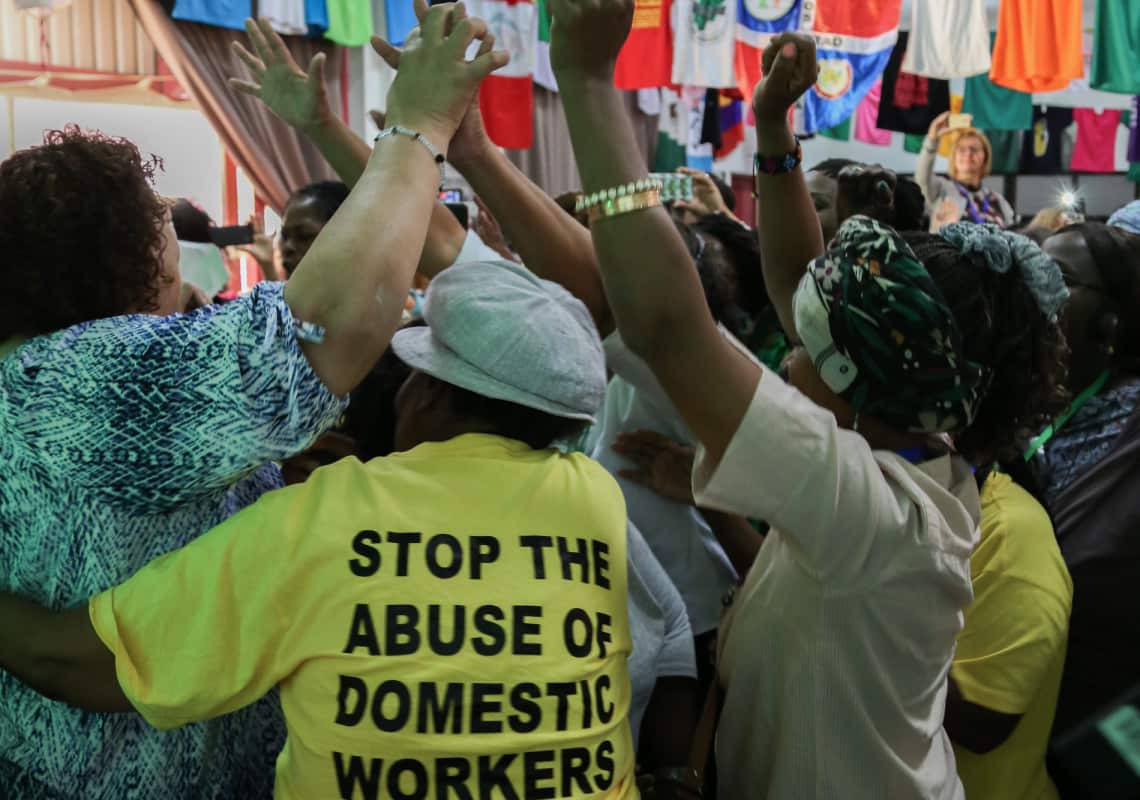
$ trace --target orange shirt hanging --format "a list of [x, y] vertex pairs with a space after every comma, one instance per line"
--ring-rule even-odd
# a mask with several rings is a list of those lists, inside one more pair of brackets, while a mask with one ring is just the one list
[[1082, 15], [1081, 0], [1002, 0], [990, 76], [992, 82], [1010, 89], [1025, 92], [1046, 92], [1066, 89], [1071, 81], [1083, 75], [1081, 40]]

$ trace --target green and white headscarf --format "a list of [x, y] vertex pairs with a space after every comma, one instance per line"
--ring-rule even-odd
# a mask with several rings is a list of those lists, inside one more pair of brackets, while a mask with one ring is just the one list
[[796, 329], [823, 382], [859, 412], [900, 430], [917, 433], [953, 433], [965, 429], [972, 422], [990, 381], [989, 369], [964, 358], [962, 335], [954, 316], [923, 264], [895, 230], [866, 216], [854, 216], [842, 225], [828, 252], [810, 264], [794, 298]]

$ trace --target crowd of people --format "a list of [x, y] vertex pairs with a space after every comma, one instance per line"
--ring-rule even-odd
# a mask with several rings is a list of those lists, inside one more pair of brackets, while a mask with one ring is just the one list
[[[913, 181], [874, 165], [832, 160], [805, 170], [787, 111], [818, 79], [814, 39], [793, 33], [773, 38], [755, 94], [757, 220], [742, 221], [712, 177], [693, 173], [694, 200], [670, 206], [648, 174], [612, 72], [633, 20], [633, 0], [554, 0], [551, 52], [583, 191], [552, 199], [486, 137], [478, 102], [480, 82], [507, 62], [486, 25], [459, 5], [417, 2], [420, 24], [401, 51], [376, 38], [375, 49], [396, 71], [380, 133], [369, 146], [328, 108], [317, 63], [299, 66], [267, 23], [250, 21], [233, 90], [253, 96], [315, 143], [341, 180], [301, 187], [288, 202], [276, 242], [259, 233], [249, 248], [268, 280], [223, 303], [189, 287], [179, 266], [210, 245], [211, 221], [190, 205], [154, 193], [155, 162], [127, 141], [68, 127], [0, 164], [0, 695], [0, 795], [15, 798], [778, 798], [1097, 798], [1068, 747], [1140, 684], [1137, 618], [1125, 599], [1140, 573], [1134, 481], [1140, 444], [1140, 202], [1101, 223], [1043, 214], [1022, 229], [1008, 201], [984, 185], [992, 155], [984, 133], [958, 129], [947, 178], [934, 175], [934, 156], [949, 120], [934, 120]], [[479, 197], [482, 237], [438, 201], [444, 161], [456, 167]]]

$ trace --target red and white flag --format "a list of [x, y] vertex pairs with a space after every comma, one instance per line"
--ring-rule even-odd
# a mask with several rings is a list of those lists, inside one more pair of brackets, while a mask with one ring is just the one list
[[485, 126], [492, 141], [501, 148], [530, 149], [533, 139], [533, 79], [537, 38], [535, 4], [529, 0], [470, 0], [467, 5], [470, 15], [484, 19], [496, 39], [495, 48], [507, 50], [510, 55], [510, 64], [486, 77], [481, 88], [480, 101]]

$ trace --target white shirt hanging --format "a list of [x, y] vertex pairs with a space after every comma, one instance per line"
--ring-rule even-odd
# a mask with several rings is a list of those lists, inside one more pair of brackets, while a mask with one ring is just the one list
[[917, 75], [940, 79], [967, 77], [988, 72], [991, 66], [991, 55], [984, 0], [913, 0], [908, 48], [902, 64], [903, 71]]

